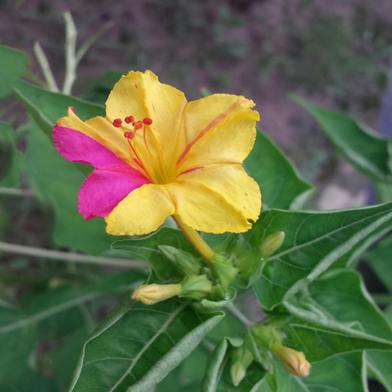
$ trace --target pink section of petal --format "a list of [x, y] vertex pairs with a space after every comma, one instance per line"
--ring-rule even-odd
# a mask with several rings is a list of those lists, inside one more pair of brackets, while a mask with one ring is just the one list
[[98, 169], [126, 170], [130, 169], [134, 170], [130, 166], [120, 159], [110, 150], [92, 138], [76, 130], [69, 128], [56, 125], [53, 130], [53, 141], [55, 146], [61, 155], [66, 159], [70, 161], [90, 164]]
[[100, 170], [96, 170], [87, 177], [80, 190], [78, 200], [78, 209], [85, 219], [89, 219], [98, 216], [103, 217], [107, 216], [114, 207], [133, 190], [149, 182], [144, 178], [138, 178], [130, 176], [122, 172]]
[[79, 211], [86, 220], [97, 216], [104, 217], [109, 214], [112, 209], [133, 190], [150, 182], [142, 174], [120, 159], [111, 151], [97, 141], [82, 133], [76, 130], [56, 125], [53, 130], [53, 137], [54, 143], [57, 149], [64, 158], [70, 161], [90, 164], [96, 169], [87, 177], [80, 190], [78, 200], [78, 205]]

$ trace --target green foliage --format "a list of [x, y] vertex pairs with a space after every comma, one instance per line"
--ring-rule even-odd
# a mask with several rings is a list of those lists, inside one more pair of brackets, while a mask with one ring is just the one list
[[281, 208], [288, 209], [301, 202], [311, 188], [311, 185], [302, 179], [294, 167], [277, 147], [273, 143], [270, 138], [263, 133], [258, 133], [255, 145], [245, 164], [250, 174], [259, 184], [262, 190], [263, 198], [264, 208]]
[[392, 221], [392, 203], [373, 207], [341, 211], [321, 212], [293, 212], [281, 210], [271, 210], [264, 213], [259, 221], [248, 234], [250, 240], [256, 247], [268, 235], [284, 228], [286, 235], [285, 241], [279, 250], [269, 258], [268, 262], [263, 269], [260, 279], [254, 283], [254, 289], [263, 307], [270, 310], [280, 304], [284, 299], [293, 294], [312, 281], [338, 261], [347, 263], [358, 254], [357, 246], [362, 250], [382, 236], [386, 229], [390, 229]]
[[10, 187], [18, 187], [20, 183], [20, 155], [16, 148], [16, 136], [15, 132], [8, 124], [0, 122], [0, 185]]
[[193, 351], [203, 338], [222, 318], [223, 314], [202, 315], [196, 313], [185, 303], [174, 301], [151, 307], [147, 307], [133, 302], [124, 304], [88, 339], [83, 348], [82, 354], [71, 389], [73, 391], [83, 391], [92, 388], [98, 391], [130, 391], [134, 392], [151, 390], [161, 381]]
[[14, 86], [18, 81], [21, 76], [26, 72], [28, 60], [26, 54], [21, 51], [15, 49], [0, 45], [0, 68], [1, 72], [0, 83], [0, 98], [4, 98], [11, 93]]
[[315, 118], [322, 128], [326, 135], [346, 159], [347, 159], [360, 171], [375, 181], [385, 183], [392, 183], [392, 146], [390, 141], [377, 135], [377, 134], [355, 120], [345, 114], [314, 105], [296, 96], [294, 100], [300, 104]]

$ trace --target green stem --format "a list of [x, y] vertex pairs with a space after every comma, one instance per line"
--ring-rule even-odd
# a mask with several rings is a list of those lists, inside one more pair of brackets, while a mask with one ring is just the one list
[[188, 226], [181, 220], [179, 216], [172, 216], [177, 225], [184, 234], [187, 239], [191, 242], [194, 247], [205, 260], [211, 264], [213, 261], [214, 252], [210, 247], [203, 239], [197, 231], [192, 228]]
[[225, 306], [225, 307], [229, 312], [241, 322], [244, 326], [248, 328], [252, 326], [254, 323], [250, 320], [248, 319], [246, 315], [245, 315], [237, 308], [235, 304], [231, 303], [230, 303]]
[[47, 259], [53, 259], [59, 261], [63, 261], [80, 263], [100, 265], [136, 269], [147, 269], [148, 267], [146, 263], [142, 261], [138, 261], [115, 258], [93, 256], [69, 252], [64, 252], [20, 245], [0, 242], [0, 251], [8, 253], [18, 254], [33, 257], [41, 257]]

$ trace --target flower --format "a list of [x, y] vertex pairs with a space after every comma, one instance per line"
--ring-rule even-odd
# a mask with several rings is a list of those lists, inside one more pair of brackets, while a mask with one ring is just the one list
[[176, 296], [180, 294], [182, 289], [181, 284], [168, 284], [164, 285], [156, 284], [152, 284], [148, 285], [141, 285], [133, 292], [131, 296], [133, 300], [141, 302], [146, 305], [152, 305], [165, 300]]
[[241, 96], [225, 94], [214, 94], [204, 98], [188, 102], [182, 92], [171, 86], [161, 83], [152, 71], [136, 72], [131, 71], [116, 83], [106, 102], [106, 117], [100, 116], [81, 121], [72, 107], [68, 111], [68, 115], [59, 119], [54, 129], [53, 137], [55, 146], [63, 157], [70, 161], [90, 164], [95, 168], [82, 185], [78, 200], [78, 208], [84, 218], [105, 217], [107, 233], [115, 235], [141, 235], [153, 232], [171, 215], [192, 229], [213, 233], [247, 231], [258, 218], [261, 207], [261, 195], [258, 185], [244, 170], [242, 163], [253, 147], [256, 133], [255, 123], [259, 120], [259, 113], [253, 110], [254, 102]]
[[306, 359], [304, 353], [296, 351], [277, 342], [274, 342], [271, 348], [272, 352], [277, 356], [289, 372], [295, 375], [302, 377], [308, 377], [310, 373], [311, 365]]

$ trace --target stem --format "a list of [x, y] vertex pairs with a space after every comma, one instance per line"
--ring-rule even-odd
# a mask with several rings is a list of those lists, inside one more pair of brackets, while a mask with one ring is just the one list
[[233, 303], [230, 303], [225, 306], [227, 310], [243, 324], [247, 328], [253, 325], [253, 322], [246, 317]]
[[32, 197], [34, 196], [32, 192], [28, 189], [11, 188], [5, 187], [0, 187], [0, 195], [20, 196], [25, 197]]
[[76, 53], [76, 48], [77, 32], [75, 24], [72, 17], [71, 13], [67, 11], [63, 15], [65, 23], [65, 30], [66, 35], [65, 46], [65, 53], [66, 69], [64, 82], [62, 90], [63, 94], [70, 94], [72, 89], [73, 84], [76, 78], [76, 70], [77, 66]]
[[32, 247], [2, 242], [0, 242], [0, 251], [34, 257], [40, 257], [48, 259], [53, 259], [58, 261], [77, 262], [86, 264], [105, 265], [103, 266], [119, 267], [135, 269], [148, 269], [147, 265], [142, 261], [138, 261], [116, 258], [92, 256], [69, 252], [65, 252]]
[[176, 216], [172, 216], [177, 225], [184, 234], [187, 239], [191, 242], [194, 247], [205, 260], [211, 264], [213, 261], [214, 252], [210, 247], [203, 239], [197, 231], [192, 228], [188, 226], [182, 221], [178, 215]]
[[34, 43], [34, 52], [41, 69], [42, 72], [50, 90], [50, 91], [57, 92], [59, 91], [59, 89], [56, 82], [49, 64], [49, 62], [46, 55], [39, 42]]

